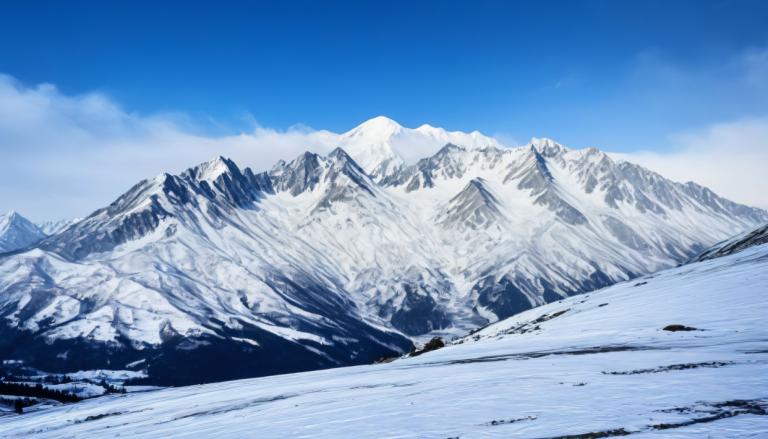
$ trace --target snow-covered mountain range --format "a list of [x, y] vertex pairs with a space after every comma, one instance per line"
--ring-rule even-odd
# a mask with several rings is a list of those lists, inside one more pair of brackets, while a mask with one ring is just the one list
[[[220, 157], [176, 175], [165, 174], [140, 182], [108, 206], [36, 243], [36, 248], [0, 257], [0, 316], [5, 327], [0, 348], [6, 357], [34, 361], [43, 369], [124, 367], [127, 363], [149, 366], [150, 375], [166, 382], [193, 382], [365, 362], [409, 348], [411, 338], [438, 332], [459, 333], [551, 301], [679, 264], [715, 242], [768, 221], [768, 212], [731, 202], [694, 183], [676, 183], [637, 165], [615, 160], [598, 149], [572, 150], [549, 139], [535, 139], [523, 147], [507, 148], [478, 133], [455, 133], [427, 126], [409, 130], [386, 118], [376, 118], [340, 136], [339, 148], [324, 156], [309, 152], [259, 173]], [[413, 144], [440, 146], [437, 152], [412, 164], [403, 154]], [[184, 377], [169, 374], [180, 363], [197, 365]], [[223, 370], [218, 361], [236, 365]]]
[[674, 268], [530, 310], [494, 324], [439, 350], [382, 364], [343, 368], [104, 397], [16, 416], [2, 417], [0, 437], [80, 438], [125, 437], [137, 438], [174, 437], [206, 437], [237, 438], [258, 435], [273, 438], [317, 437], [326, 438], [579, 438], [630, 437], [667, 438], [768, 438], [768, 328], [765, 324], [768, 304], [768, 244], [736, 238], [737, 253]]

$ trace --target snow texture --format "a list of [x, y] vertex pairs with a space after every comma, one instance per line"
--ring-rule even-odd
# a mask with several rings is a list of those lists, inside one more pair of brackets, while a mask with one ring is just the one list
[[[0, 437], [78, 438], [127, 437], [138, 438], [259, 437], [282, 438], [490, 438], [579, 438], [611, 436], [697, 438], [706, 437], [755, 438], [768, 436], [768, 327], [764, 324], [768, 309], [768, 245], [757, 245], [731, 255], [678, 267], [533, 309], [489, 326], [439, 350], [386, 363], [104, 397], [27, 414], [5, 416], [0, 423]], [[696, 329], [687, 331], [663, 330], [673, 324]]]

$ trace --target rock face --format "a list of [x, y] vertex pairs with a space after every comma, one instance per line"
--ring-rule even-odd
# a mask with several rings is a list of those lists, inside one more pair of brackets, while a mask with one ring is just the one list
[[[457, 333], [556, 300], [675, 265], [731, 234], [768, 222], [767, 212], [730, 202], [697, 185], [675, 183], [636, 165], [615, 161], [598, 149], [572, 150], [549, 140], [536, 140], [520, 148], [508, 149], [481, 143], [463, 147], [449, 142], [433, 155], [408, 166], [393, 157], [398, 128], [378, 120], [373, 126], [387, 135], [383, 151], [356, 146], [366, 166], [359, 165], [356, 155], [339, 148], [324, 156], [309, 152], [258, 174], [220, 157], [176, 175], [166, 174], [140, 182], [114, 202], [26, 249], [0, 257], [0, 355], [32, 362], [43, 369], [122, 368], [141, 359], [157, 382], [186, 383], [368, 362], [411, 349], [409, 337], [438, 332]], [[449, 137], [483, 140], [477, 135], [440, 134], [439, 129], [421, 127], [434, 138]], [[370, 143], [370, 134], [356, 134]]]

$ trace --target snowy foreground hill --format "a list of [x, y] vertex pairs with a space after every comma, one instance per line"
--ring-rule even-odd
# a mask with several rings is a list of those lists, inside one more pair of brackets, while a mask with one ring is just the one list
[[[678, 183], [631, 163], [616, 160], [598, 149], [573, 150], [548, 139], [535, 139], [522, 147], [506, 148], [478, 133], [449, 132], [433, 127], [405, 128], [386, 118], [376, 118], [334, 139], [340, 147], [325, 155], [308, 152], [260, 173], [220, 157], [175, 175], [164, 174], [137, 183], [114, 202], [73, 223], [50, 228], [52, 235], [0, 256], [0, 356], [49, 372], [71, 372], [84, 369], [146, 370], [152, 384], [188, 384], [365, 363], [409, 350], [413, 341], [436, 334], [457, 335], [537, 306], [677, 265], [720, 240], [768, 222], [768, 212], [734, 203], [693, 182]], [[414, 145], [427, 145], [436, 153], [410, 164], [399, 153]]]
[[486, 327], [442, 349], [384, 364], [352, 367], [106, 397], [34, 413], [0, 418], [0, 437], [98, 438], [109, 437], [154, 438], [158, 437], [383, 438], [590, 438], [620, 436], [673, 438], [768, 438], [768, 269], [768, 245], [754, 242], [753, 246], [732, 254], [686, 265], [539, 307]]

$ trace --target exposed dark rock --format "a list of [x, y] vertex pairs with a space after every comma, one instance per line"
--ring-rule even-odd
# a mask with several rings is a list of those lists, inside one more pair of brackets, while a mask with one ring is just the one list
[[662, 349], [657, 347], [645, 346], [613, 345], [615, 346], [600, 346], [578, 349], [559, 351], [540, 351], [502, 355], [495, 355], [453, 360], [444, 362], [430, 363], [430, 365], [439, 364], [465, 364], [514, 360], [522, 360], [540, 358], [551, 356], [588, 355], [607, 353], [632, 351], [655, 350]]
[[496, 426], [508, 424], [517, 423], [523, 421], [530, 421], [538, 419], [536, 416], [525, 416], [527, 417], [509, 419], [493, 420], [482, 425], [485, 426]]
[[645, 374], [666, 372], [700, 368], [717, 368], [733, 364], [732, 362], [722, 362], [714, 361], [712, 362], [693, 363], [677, 364], [657, 367], [655, 368], [639, 369], [628, 371], [622, 371], [602, 372], [603, 374], [610, 375], [630, 375]]
[[627, 436], [633, 433], [622, 428], [615, 429], [593, 432], [578, 434], [574, 434], [558, 436], [548, 437], [542, 439], [596, 439], [610, 437]]
[[733, 400], [717, 403], [710, 403], [699, 409], [695, 408], [691, 409], [691, 412], [698, 413], [704, 413], [707, 415], [680, 422], [674, 423], [663, 423], [651, 425], [650, 428], [656, 430], [666, 430], [684, 427], [692, 425], [713, 422], [718, 420], [746, 414], [761, 416], [768, 415], [766, 409], [767, 403], [761, 400]]
[[472, 289], [472, 295], [476, 294], [478, 304], [487, 308], [497, 315], [499, 320], [532, 308], [534, 305], [529, 298], [517, 285], [513, 280], [506, 276], [497, 282], [493, 275], [479, 281]]
[[410, 352], [410, 356], [412, 357], [420, 355], [424, 353], [440, 349], [444, 347], [445, 345], [443, 341], [440, 337], [434, 337], [428, 342], [420, 349], [415, 348]]
[[[427, 333], [431, 331], [448, 327], [451, 323], [451, 319], [445, 311], [430, 295], [419, 292], [416, 286], [408, 284], [404, 284], [405, 296], [401, 307], [391, 313], [390, 321], [394, 327], [406, 334], [411, 335], [418, 335]], [[391, 312], [387, 309], [382, 309], [384, 313]]]
[[672, 324], [664, 327], [663, 330], [666, 331], [674, 332], [681, 331], [694, 331], [699, 330], [696, 328], [687, 326], [679, 324]]

